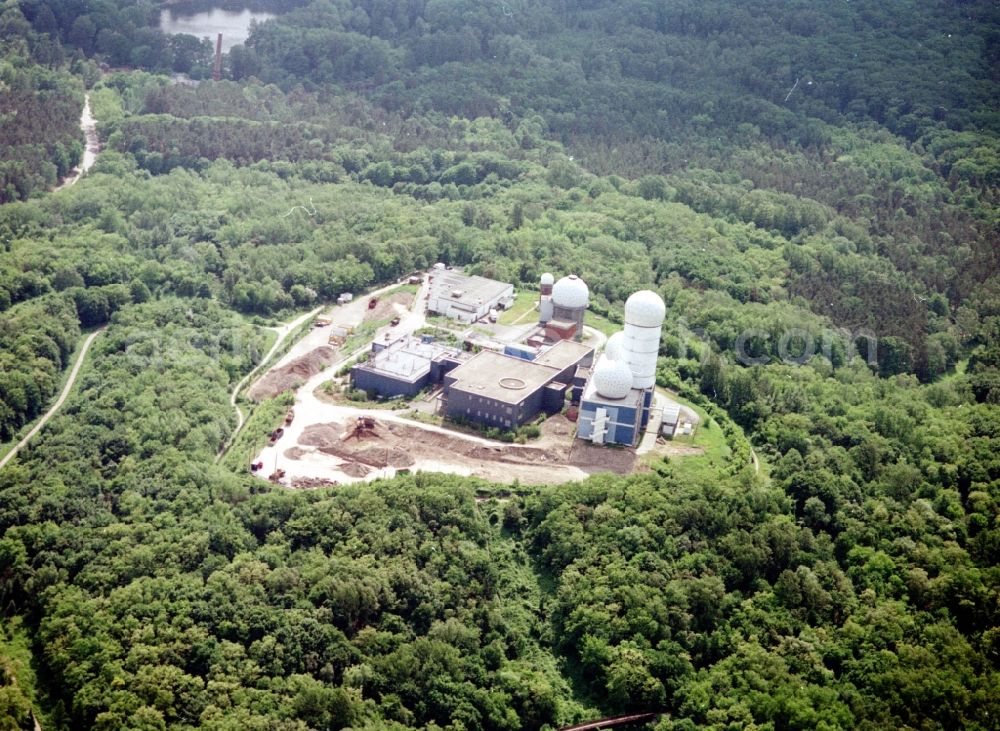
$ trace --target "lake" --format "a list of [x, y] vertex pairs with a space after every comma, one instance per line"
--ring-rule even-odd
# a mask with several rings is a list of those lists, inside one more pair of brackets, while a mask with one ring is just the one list
[[223, 33], [222, 52], [227, 52], [234, 46], [245, 41], [249, 34], [249, 27], [252, 20], [260, 22], [276, 17], [274, 14], [261, 11], [253, 11], [245, 8], [241, 10], [227, 10], [220, 8], [214, 8], [204, 11], [188, 12], [182, 7], [175, 6], [161, 11], [159, 23], [160, 30], [167, 34], [189, 34], [199, 38], [208, 37], [211, 41], [214, 49], [217, 33]]

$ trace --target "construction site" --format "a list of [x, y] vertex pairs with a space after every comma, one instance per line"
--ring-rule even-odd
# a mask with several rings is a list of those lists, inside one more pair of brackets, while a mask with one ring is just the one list
[[[247, 390], [255, 401], [293, 390], [295, 397], [282, 425], [263, 435], [249, 458], [251, 470], [258, 476], [294, 488], [320, 487], [388, 477], [415, 471], [433, 471], [479, 477], [497, 483], [549, 484], [578, 480], [602, 471], [622, 474], [645, 471], [657, 457], [699, 454], [703, 450], [687, 440], [673, 441], [674, 432], [691, 434], [698, 424], [697, 413], [655, 389], [653, 381], [663, 303], [653, 292], [637, 293], [626, 306], [626, 329], [610, 338], [582, 324], [589, 297], [584, 281], [572, 274], [555, 283], [551, 274], [541, 276], [536, 306], [511, 326], [497, 323], [498, 310], [513, 303], [513, 285], [468, 278], [439, 264], [429, 272], [410, 276], [404, 283], [362, 296], [341, 295], [336, 306], [316, 317], [315, 326]], [[464, 300], [457, 307], [446, 299]]]

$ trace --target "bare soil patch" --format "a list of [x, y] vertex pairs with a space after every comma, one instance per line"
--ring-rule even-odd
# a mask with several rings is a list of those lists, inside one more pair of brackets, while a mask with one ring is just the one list
[[271, 370], [248, 390], [248, 395], [253, 399], [258, 401], [275, 396], [285, 391], [296, 388], [325, 367], [337, 361], [339, 350], [328, 346], [322, 346], [294, 360], [282, 367]]
[[381, 298], [375, 308], [366, 311], [364, 317], [364, 322], [368, 322], [380, 320], [390, 319], [400, 314], [395, 305], [400, 305], [408, 309], [414, 301], [415, 295], [409, 292], [398, 292], [389, 296]]
[[588, 473], [605, 472], [612, 472], [618, 474], [628, 474], [634, 470], [637, 460], [637, 456], [633, 450], [608, 446], [599, 446], [580, 440], [574, 440], [567, 462]]
[[341, 437], [344, 431], [340, 423], [330, 422], [309, 425], [305, 428], [299, 438], [298, 443], [302, 445], [323, 448], [340, 442]]

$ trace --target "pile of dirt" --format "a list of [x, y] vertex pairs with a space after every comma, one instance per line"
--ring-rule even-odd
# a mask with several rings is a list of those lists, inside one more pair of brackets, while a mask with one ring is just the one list
[[342, 426], [334, 422], [326, 423], [312, 424], [306, 427], [298, 439], [298, 444], [308, 446], [312, 446], [322, 448], [340, 444], [343, 431]]
[[387, 297], [381, 298], [375, 308], [366, 310], [364, 317], [365, 322], [390, 319], [401, 314], [395, 305], [400, 305], [407, 309], [412, 305], [415, 295], [409, 292], [398, 292]]
[[283, 452], [283, 456], [287, 459], [292, 460], [298, 460], [307, 452], [299, 447], [293, 447], [288, 449]]
[[357, 462], [349, 462], [351, 461], [343, 463], [339, 468], [340, 471], [352, 478], [364, 478], [373, 470], [369, 467]]
[[390, 466], [397, 469], [411, 467], [415, 462], [408, 452], [402, 449], [389, 447], [371, 446], [353, 453], [354, 458], [366, 464], [378, 467]]
[[338, 351], [332, 347], [322, 346], [278, 368], [273, 369], [250, 388], [248, 392], [249, 397], [257, 401], [275, 396], [285, 391], [296, 388], [317, 373], [337, 360]]

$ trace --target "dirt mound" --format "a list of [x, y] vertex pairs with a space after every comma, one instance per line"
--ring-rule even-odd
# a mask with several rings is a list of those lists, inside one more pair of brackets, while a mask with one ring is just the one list
[[312, 446], [322, 448], [340, 444], [343, 429], [338, 423], [327, 423], [313, 424], [306, 427], [303, 431], [298, 440], [298, 444], [308, 446]]
[[323, 369], [337, 360], [338, 351], [332, 347], [322, 346], [296, 359], [285, 365], [270, 371], [249, 389], [248, 393], [249, 397], [257, 401], [275, 396], [285, 391], [293, 389]]
[[299, 447], [293, 447], [288, 449], [283, 452], [283, 456], [287, 459], [292, 460], [298, 460], [307, 452], [304, 450]]
[[390, 466], [394, 468], [406, 468], [414, 465], [414, 460], [404, 449], [373, 446], [355, 452], [353, 456], [357, 460], [366, 464], [378, 467]]
[[405, 308], [409, 308], [412, 304], [414, 300], [414, 294], [409, 292], [398, 292], [390, 296], [381, 298], [375, 308], [366, 311], [364, 317], [364, 322], [389, 319], [401, 314], [395, 305], [401, 305]]
[[344, 464], [340, 465], [339, 470], [350, 477], [355, 478], [362, 478], [368, 475], [373, 470], [369, 467], [357, 462], [345, 462]]

